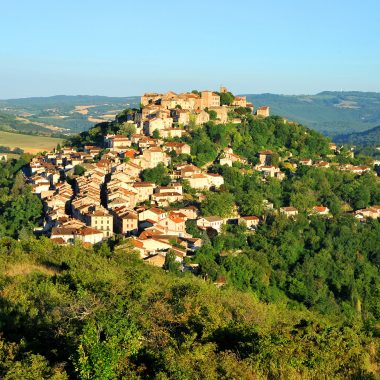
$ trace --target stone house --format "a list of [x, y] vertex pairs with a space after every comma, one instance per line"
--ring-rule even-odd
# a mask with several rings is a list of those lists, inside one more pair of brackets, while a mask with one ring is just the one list
[[247, 228], [249, 229], [253, 229], [258, 226], [258, 225], [260, 221], [258, 217], [256, 216], [243, 216], [238, 218], [238, 224], [241, 225], [241, 224], [246, 225]]
[[298, 210], [296, 208], [292, 207], [281, 207], [279, 212], [284, 214], [288, 217], [293, 217], [297, 215], [298, 215]]
[[100, 231], [102, 231], [104, 238], [110, 238], [113, 234], [113, 216], [105, 209], [97, 208], [97, 209], [90, 211], [84, 215], [84, 220], [87, 225]]
[[262, 106], [262, 107], [257, 108], [256, 113], [257, 116], [264, 117], [269, 117], [270, 115], [270, 107], [266, 106]]
[[211, 91], [206, 90], [201, 92], [201, 107], [202, 109], [206, 108], [215, 107], [219, 107], [220, 105], [220, 97], [218, 94]]
[[246, 96], [236, 96], [233, 101], [232, 106], [239, 107], [244, 107], [244, 109], [247, 105], [247, 103]]
[[189, 156], [191, 152], [191, 148], [188, 144], [177, 142], [167, 142], [164, 147], [168, 150], [171, 151], [175, 151], [177, 155], [184, 154], [189, 154]]
[[138, 229], [138, 215], [135, 211], [131, 210], [126, 207], [116, 207], [111, 212], [113, 216], [115, 232], [122, 234], [133, 234], [137, 233]]
[[198, 219], [197, 220], [197, 226], [204, 229], [211, 228], [215, 230], [219, 233], [220, 233], [222, 225], [224, 224], [224, 219], [218, 216], [209, 216], [207, 217], [202, 217]]

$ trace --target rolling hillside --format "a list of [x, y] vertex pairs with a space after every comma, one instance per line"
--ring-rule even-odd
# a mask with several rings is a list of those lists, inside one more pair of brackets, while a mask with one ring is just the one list
[[378, 126], [362, 132], [359, 132], [339, 135], [334, 138], [335, 141], [341, 143], [346, 143], [358, 145], [373, 145], [380, 146], [380, 126]]
[[339, 135], [355, 132], [361, 132], [380, 125], [380, 93], [354, 92], [323, 92], [315, 95], [296, 95], [292, 96], [288, 95], [262, 94], [248, 94], [247, 99], [253, 103], [255, 108], [264, 105], [269, 105], [271, 108], [271, 113], [283, 116], [287, 118], [301, 123], [332, 137]]
[[45, 127], [41, 124], [36, 124], [32, 122], [27, 119], [18, 117], [11, 114], [0, 112], [0, 131], [5, 131], [22, 133], [33, 134], [44, 134], [49, 135], [52, 133], [52, 129]]
[[[115, 115], [122, 110], [128, 107], [139, 107], [140, 97], [130, 97], [126, 98], [116, 97], [92, 96], [83, 95], [71, 96], [60, 95], [58, 96], [0, 100], [0, 128], [3, 130], [11, 130], [26, 133], [40, 133], [44, 134], [59, 133], [69, 134], [76, 133], [87, 130], [97, 123], [114, 119]], [[1, 114], [8, 121], [1, 123]]]

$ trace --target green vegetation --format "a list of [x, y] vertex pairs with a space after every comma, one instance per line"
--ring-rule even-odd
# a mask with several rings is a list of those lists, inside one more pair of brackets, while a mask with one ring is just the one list
[[361, 132], [346, 134], [338, 135], [333, 139], [338, 143], [351, 144], [369, 146], [380, 146], [380, 126]]
[[349, 217], [343, 215], [332, 219], [320, 217], [309, 217], [310, 221], [302, 213], [297, 219], [289, 221], [285, 216], [267, 216], [265, 224], [260, 225], [255, 234], [247, 234], [241, 226], [229, 226], [223, 234], [211, 237], [211, 244], [203, 247], [197, 252], [196, 262], [201, 263], [201, 272], [215, 280], [220, 276], [226, 276], [231, 287], [255, 293], [262, 301], [287, 304], [291, 308], [299, 310], [306, 309], [351, 323], [358, 323], [368, 327], [377, 324], [380, 319], [380, 310], [378, 302], [378, 285], [380, 281], [380, 253], [378, 243], [380, 224], [377, 220], [363, 225]]
[[152, 137], [156, 139], [159, 139], [160, 137], [160, 133], [158, 129], [155, 129], [153, 132]]
[[44, 134], [50, 135], [52, 131], [47, 128], [37, 125], [32, 123], [27, 120], [21, 120], [17, 119], [14, 115], [0, 112], [0, 131], [4, 131], [21, 133], [32, 134]]
[[217, 124], [211, 121], [204, 126], [191, 131], [191, 136], [183, 139], [192, 147], [192, 154], [196, 165], [201, 166], [215, 160], [220, 150], [230, 145], [236, 153], [246, 158], [253, 163], [257, 161], [257, 152], [264, 149], [271, 149], [277, 152], [283, 157], [291, 156], [315, 158], [329, 153], [329, 140], [316, 132], [300, 125], [294, 125], [284, 124], [283, 119], [279, 117], [271, 117], [264, 119], [257, 119], [250, 115], [246, 114], [241, 125], [231, 123], [223, 125]]
[[234, 96], [231, 92], [228, 92], [224, 93], [219, 93], [220, 97], [220, 104], [223, 105], [231, 105], [233, 102], [235, 97]]
[[132, 124], [125, 122], [124, 122], [121, 127], [119, 131], [119, 133], [123, 135], [127, 135], [129, 137], [136, 133], [136, 127]]
[[171, 179], [168, 175], [168, 170], [164, 164], [160, 162], [155, 168], [143, 170], [141, 174], [141, 179], [144, 181], [148, 182], [152, 182], [158, 185], [162, 185], [164, 186], [168, 185], [171, 181]]
[[[376, 370], [377, 341], [358, 320], [346, 321], [325, 317], [314, 311], [290, 309], [280, 302], [267, 304], [259, 301], [253, 294], [243, 293], [228, 286], [221, 289], [191, 275], [173, 274], [146, 265], [127, 248], [104, 255], [105, 249], [85, 249], [79, 245], [72, 247], [58, 247], [46, 239], [16, 241], [3, 238], [0, 242], [0, 328], [3, 333], [0, 342], [0, 377], [7, 379], [65, 379], [69, 378], [90, 379], [200, 379], [313, 378], [329, 378], [344, 379], [373, 378], [370, 371]], [[265, 281], [265, 269], [258, 267], [254, 278], [258, 282]], [[253, 268], [246, 267], [245, 273]]]
[[0, 161], [0, 237], [6, 236], [19, 237], [24, 237], [30, 235], [41, 217], [42, 211], [42, 204], [38, 197], [31, 193], [30, 186], [26, 185], [24, 177], [21, 169], [28, 161], [28, 156], [22, 156], [17, 160], [11, 160], [7, 162]]
[[208, 192], [201, 206], [202, 214], [206, 216], [217, 215], [217, 216], [226, 217], [231, 216], [234, 204], [234, 198], [231, 194], [226, 192], [216, 193], [212, 192]]
[[80, 176], [84, 174], [86, 171], [86, 170], [83, 166], [79, 165], [75, 165], [74, 168], [74, 175]]

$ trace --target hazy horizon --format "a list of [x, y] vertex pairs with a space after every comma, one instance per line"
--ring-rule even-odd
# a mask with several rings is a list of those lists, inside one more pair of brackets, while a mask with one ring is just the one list
[[[43, 96], [28, 96], [24, 97], [4, 98], [0, 98], [0, 101], [8, 101], [22, 99], [42, 98], [63, 97], [95, 97], [118, 98], [126, 98], [141, 97], [144, 93], [132, 95], [118, 96], [113, 95], [93, 94], [77, 93], [79, 94], [58, 94]], [[296, 94], [288, 93], [290, 94], [283, 93], [267, 92], [253, 93], [255, 92], [238, 93], [232, 90], [234, 89], [229, 89], [236, 95], [266, 95], [293, 96], [297, 97], [302, 96], [315, 96], [323, 92], [346, 93], [356, 92], [361, 93], [372, 93], [379, 94], [380, 91], [374, 91], [352, 90], [343, 90], [345, 91], [337, 90], [323, 90], [319, 92], [315, 93], [300, 93]], [[177, 91], [170, 89], [159, 91], [159, 93], [164, 93], [170, 91], [179, 93], [182, 91]], [[183, 90], [183, 92], [186, 92], [194, 90], [193, 88], [191, 89]], [[151, 92], [148, 88], [146, 92]], [[218, 91], [218, 89], [214, 89], [212, 90]]]

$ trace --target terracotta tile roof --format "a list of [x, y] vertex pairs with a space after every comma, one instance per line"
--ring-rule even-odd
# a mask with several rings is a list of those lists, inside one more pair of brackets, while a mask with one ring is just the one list
[[63, 245], [61, 244], [66, 244], [66, 242], [63, 238], [59, 237], [57, 238], [52, 238], [51, 241], [57, 244]]
[[136, 239], [133, 239], [131, 240], [133, 245], [138, 248], [144, 248], [144, 246], [142, 242]]
[[162, 209], [155, 207], [150, 208], [148, 211], [150, 211], [158, 215], [160, 215], [166, 213], [166, 211]]
[[260, 219], [256, 216], [244, 216], [240, 218], [243, 218], [241, 219], [248, 220], [258, 220]]
[[290, 207], [282, 207], [281, 210], [285, 212], [292, 212], [299, 211], [294, 207], [288, 206]]
[[83, 236], [88, 235], [92, 235], [103, 234], [102, 232], [93, 228], [89, 227], [85, 227], [80, 230], [79, 229], [78, 235], [82, 235]]
[[164, 198], [172, 196], [181, 196], [183, 195], [177, 192], [165, 192], [163, 193], [156, 193], [152, 195], [156, 198]]
[[315, 206], [314, 205], [313, 210], [319, 213], [325, 212], [328, 211], [328, 208], [324, 206]]
[[223, 219], [221, 217], [217, 216], [207, 216], [209, 217], [205, 217], [203, 218], [209, 222], [213, 222], [222, 221]]

